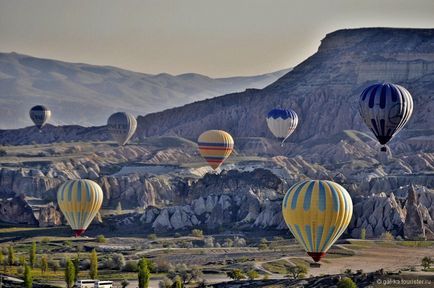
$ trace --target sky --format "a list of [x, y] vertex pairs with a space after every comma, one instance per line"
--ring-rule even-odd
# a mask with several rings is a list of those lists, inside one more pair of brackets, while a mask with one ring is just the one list
[[295, 66], [314, 53], [327, 33], [344, 28], [375, 27], [403, 27], [434, 28], [434, 0], [304, 0], [300, 1], [284, 0], [89, 0], [8, 0], [0, 0], [0, 52], [15, 52], [38, 57], [74, 62], [115, 66], [139, 72], [153, 74], [162, 73], [179, 74], [193, 72], [215, 77], [223, 77], [261, 74]]

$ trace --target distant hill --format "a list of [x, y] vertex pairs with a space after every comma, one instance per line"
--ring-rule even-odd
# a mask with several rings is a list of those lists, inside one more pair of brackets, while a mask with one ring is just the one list
[[214, 79], [203, 75], [191, 73], [174, 76], [169, 74], [152, 75], [134, 72], [114, 67], [62, 62], [54, 60], [37, 58], [15, 53], [0, 53], [0, 129], [8, 129], [28, 126], [32, 124], [28, 116], [28, 111], [33, 105], [40, 104], [46, 105], [52, 109], [53, 115], [51, 123], [58, 125], [80, 125], [85, 126], [104, 125], [109, 115], [116, 111], [126, 111], [138, 115], [142, 115], [233, 92], [243, 91], [247, 88], [262, 88], [270, 84], [286, 73], [289, 69], [256, 76], [222, 78]]
[[378, 81], [389, 81], [403, 85], [412, 93], [415, 102], [413, 116], [400, 135], [404, 135], [410, 131], [415, 130], [412, 136], [422, 135], [426, 136], [433, 135], [434, 112], [434, 29], [366, 28], [339, 30], [329, 34], [323, 39], [317, 52], [272, 84], [261, 90], [250, 89], [244, 92], [231, 94], [144, 116], [138, 119], [138, 135], [150, 136], [157, 135], [179, 135], [193, 140], [206, 129], [224, 129], [236, 137], [257, 136], [272, 137], [266, 126], [265, 114], [274, 107], [290, 107], [296, 111], [300, 117], [299, 126], [288, 142], [299, 142], [310, 139], [314, 140], [353, 129], [363, 131], [368, 131], [358, 113], [358, 98], [364, 87]]

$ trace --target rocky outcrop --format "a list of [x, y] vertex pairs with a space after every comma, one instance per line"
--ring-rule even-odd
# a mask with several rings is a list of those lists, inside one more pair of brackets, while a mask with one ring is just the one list
[[434, 227], [434, 223], [428, 210], [428, 209], [419, 202], [417, 193], [413, 186], [410, 188], [405, 206], [406, 212], [406, 216], [404, 224], [403, 235], [405, 239], [414, 240], [426, 240], [427, 238], [434, 239], [434, 234], [432, 231]]
[[402, 231], [405, 217], [405, 212], [401, 207], [400, 201], [396, 199], [392, 192], [389, 197], [384, 193], [378, 194], [380, 195], [365, 198], [355, 199], [353, 214], [348, 230], [349, 230], [352, 238], [360, 238], [362, 229], [365, 229], [367, 238], [372, 238], [380, 236], [387, 231], [391, 232], [394, 236], [402, 235]]
[[434, 40], [434, 29], [365, 28], [359, 29], [340, 30], [329, 34], [323, 39], [317, 53], [305, 60], [291, 71], [272, 84], [261, 90], [249, 89], [242, 93], [237, 93], [193, 103], [185, 106], [138, 117], [138, 135], [152, 136], [157, 135], [177, 135], [194, 139], [204, 130], [219, 128], [227, 131], [236, 137], [256, 137], [261, 136], [272, 137], [263, 118], [256, 115], [265, 115], [272, 108], [278, 106], [291, 107], [304, 119], [291, 137], [291, 142], [300, 143], [312, 139], [322, 139], [349, 129], [368, 132], [357, 112], [357, 100], [360, 93], [366, 85], [375, 81], [388, 81], [400, 83], [407, 87], [414, 97], [414, 109], [419, 112], [413, 116], [405, 129], [430, 129], [434, 120], [434, 102], [429, 100], [431, 87], [434, 77], [434, 51], [431, 44]]
[[5, 199], [0, 199], [0, 221], [15, 224], [19, 224], [38, 225], [38, 222], [34, 215], [31, 207], [24, 199], [24, 197], [17, 197], [13, 198]]
[[19, 196], [14, 198], [0, 199], [0, 221], [2, 222], [14, 224], [24, 224], [42, 227], [48, 227], [62, 225], [63, 223], [63, 217], [57, 206], [52, 203], [47, 203], [43, 200], [30, 197]]

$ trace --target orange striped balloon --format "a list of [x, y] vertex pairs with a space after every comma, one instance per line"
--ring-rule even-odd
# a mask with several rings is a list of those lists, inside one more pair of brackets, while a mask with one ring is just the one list
[[199, 151], [202, 157], [208, 162], [211, 167], [215, 170], [226, 160], [231, 153], [234, 146], [234, 142], [232, 136], [228, 133], [222, 130], [208, 130], [203, 133], [199, 136], [198, 141]]

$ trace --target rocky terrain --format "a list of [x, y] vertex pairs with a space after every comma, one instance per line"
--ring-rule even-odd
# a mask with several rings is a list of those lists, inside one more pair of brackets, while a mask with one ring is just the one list
[[[434, 29], [371, 29], [341, 30], [330, 34], [323, 40], [318, 52], [271, 85], [262, 90], [251, 90], [199, 102], [139, 118], [139, 128], [131, 144], [124, 147], [118, 147], [110, 142], [104, 126], [85, 128], [78, 126], [48, 126], [40, 133], [34, 128], [0, 131], [1, 156], [0, 161], [0, 196], [5, 200], [23, 195], [36, 198], [46, 204], [54, 201], [57, 188], [65, 179], [88, 178], [100, 183], [104, 193], [103, 209], [111, 210], [118, 206], [135, 212], [106, 216], [103, 223], [118, 229], [140, 228], [158, 233], [187, 230], [197, 227], [207, 230], [217, 230], [224, 228], [246, 230], [268, 229], [286, 231], [280, 212], [281, 199], [288, 187], [303, 179], [330, 179], [343, 185], [351, 193], [354, 204], [354, 214], [346, 236], [358, 238], [364, 228], [368, 238], [379, 237], [387, 231], [398, 237], [410, 239], [433, 239], [434, 223], [434, 136], [432, 111], [434, 82]], [[391, 143], [388, 153], [380, 152], [378, 145], [363, 125], [356, 110], [358, 95], [364, 86], [379, 78], [405, 85], [413, 95], [416, 111], [408, 124]], [[232, 133], [235, 139], [235, 150], [220, 172], [212, 172], [198, 155], [195, 137], [205, 129], [222, 128]], [[271, 108], [280, 105], [290, 105], [301, 117], [300, 125], [284, 148], [267, 131], [263, 115]], [[59, 220], [53, 207], [23, 221], [33, 225], [59, 225]], [[17, 223], [12, 214], [3, 212], [2, 221]], [[35, 203], [23, 201], [23, 206], [37, 207]]]
[[104, 125], [110, 114], [120, 110], [140, 115], [182, 105], [196, 101], [226, 94], [232, 92], [243, 91], [247, 88], [262, 88], [270, 84], [289, 70], [284, 70], [258, 76], [219, 78], [215, 79], [199, 74], [189, 73], [176, 76], [164, 73], [156, 75], [140, 73], [107, 66], [99, 66], [77, 63], [70, 63], [49, 59], [43, 59], [15, 53], [0, 53], [0, 111], [0, 129], [15, 128], [32, 125], [28, 115], [28, 109], [37, 104], [44, 104], [51, 108], [53, 113], [51, 123], [59, 125], [66, 125], [70, 124], [87, 126]]

